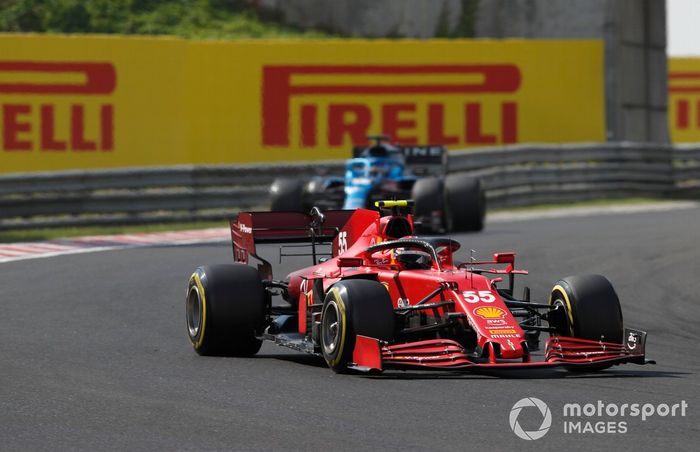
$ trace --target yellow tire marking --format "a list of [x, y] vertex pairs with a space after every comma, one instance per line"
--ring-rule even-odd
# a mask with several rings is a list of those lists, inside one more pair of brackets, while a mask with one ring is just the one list
[[201, 307], [201, 323], [199, 333], [199, 337], [196, 342], [193, 342], [191, 337], [190, 339], [195, 349], [199, 349], [201, 346], [204, 338], [206, 323], [206, 303], [205, 292], [199, 276], [196, 272], [191, 275], [190, 281], [190, 285], [193, 279], [198, 291], [202, 306]]
[[338, 308], [340, 319], [341, 321], [340, 342], [337, 355], [330, 363], [331, 366], [335, 366], [340, 360], [343, 354], [346, 331], [346, 322], [345, 307], [339, 292], [338, 288], [332, 288], [329, 293], [332, 294]]
[[570, 334], [573, 338], [574, 333], [573, 328], [574, 323], [570, 300], [569, 301], [568, 295], [565, 289], [560, 285], [555, 285], [550, 296], [549, 304], [551, 305], [554, 301], [553, 298], [554, 292], [559, 291], [563, 297], [566, 304], [567, 310], [567, 314], [569, 321], [569, 326]]

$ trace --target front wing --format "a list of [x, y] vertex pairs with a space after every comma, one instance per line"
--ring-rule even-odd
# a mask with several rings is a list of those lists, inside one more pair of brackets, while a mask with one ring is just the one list
[[645, 364], [654, 362], [645, 359], [645, 350], [646, 332], [627, 328], [625, 332], [625, 344], [620, 344], [557, 336], [550, 337], [545, 344], [544, 361], [534, 361], [527, 357], [521, 361], [505, 360], [492, 360], [488, 362], [475, 362], [458, 342], [447, 339], [436, 339], [393, 345], [384, 344], [379, 340], [363, 336], [357, 336], [353, 357], [353, 368], [366, 371], [380, 371], [391, 368], [414, 368], [465, 371], [508, 369], [536, 369], [560, 367], [583, 370], [600, 368], [602, 366], [626, 363]]

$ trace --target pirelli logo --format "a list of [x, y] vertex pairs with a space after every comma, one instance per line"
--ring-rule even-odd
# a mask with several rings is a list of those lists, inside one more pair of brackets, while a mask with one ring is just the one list
[[[117, 84], [116, 68], [110, 63], [100, 62], [47, 62], [25, 61], [0, 61], [0, 112], [2, 116], [2, 150], [10, 152], [26, 152], [37, 151], [54, 152], [73, 151], [77, 152], [114, 151], [114, 107], [109, 98], [113, 93]], [[95, 132], [90, 137], [86, 132], [89, 126]], [[87, 99], [98, 99], [88, 105]], [[59, 124], [64, 126], [59, 130]]]
[[[292, 136], [299, 136], [300, 145], [305, 148], [340, 146], [347, 142], [363, 143], [368, 134], [380, 132], [388, 134], [401, 144], [416, 144], [420, 141], [445, 144], [481, 144], [514, 143], [518, 141], [518, 104], [509, 95], [515, 94], [521, 86], [521, 72], [515, 64], [434, 64], [430, 65], [269, 65], [263, 67], [262, 94], [262, 142], [264, 146], [292, 147]], [[445, 127], [447, 118], [446, 99], [462, 99], [458, 112], [452, 111], [459, 119], [460, 127], [448, 132]], [[497, 126], [484, 130], [484, 98], [496, 103]], [[344, 100], [323, 103], [319, 100], [329, 96]], [[367, 99], [379, 98], [379, 107], [368, 105]], [[320, 136], [319, 130], [325, 130], [325, 137]]]
[[681, 130], [686, 130], [691, 129], [700, 130], [700, 72], [671, 72], [668, 77], [669, 89], [669, 94], [672, 95], [671, 108], [675, 109], [675, 128]]

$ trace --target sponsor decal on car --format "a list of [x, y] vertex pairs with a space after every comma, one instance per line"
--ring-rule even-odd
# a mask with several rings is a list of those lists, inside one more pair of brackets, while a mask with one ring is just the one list
[[492, 335], [497, 334], [515, 334], [517, 333], [515, 329], [493, 329], [495, 330], [490, 330], [490, 332]]
[[497, 307], [489, 306], [483, 306], [473, 310], [473, 313], [485, 319], [496, 319], [503, 318], [506, 313], [503, 309]]

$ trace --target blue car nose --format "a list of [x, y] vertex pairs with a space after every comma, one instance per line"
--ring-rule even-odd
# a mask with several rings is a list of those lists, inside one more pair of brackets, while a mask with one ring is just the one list
[[346, 185], [345, 190], [345, 200], [343, 205], [343, 209], [354, 209], [366, 207], [367, 198], [372, 188], [372, 183], [366, 184]]

